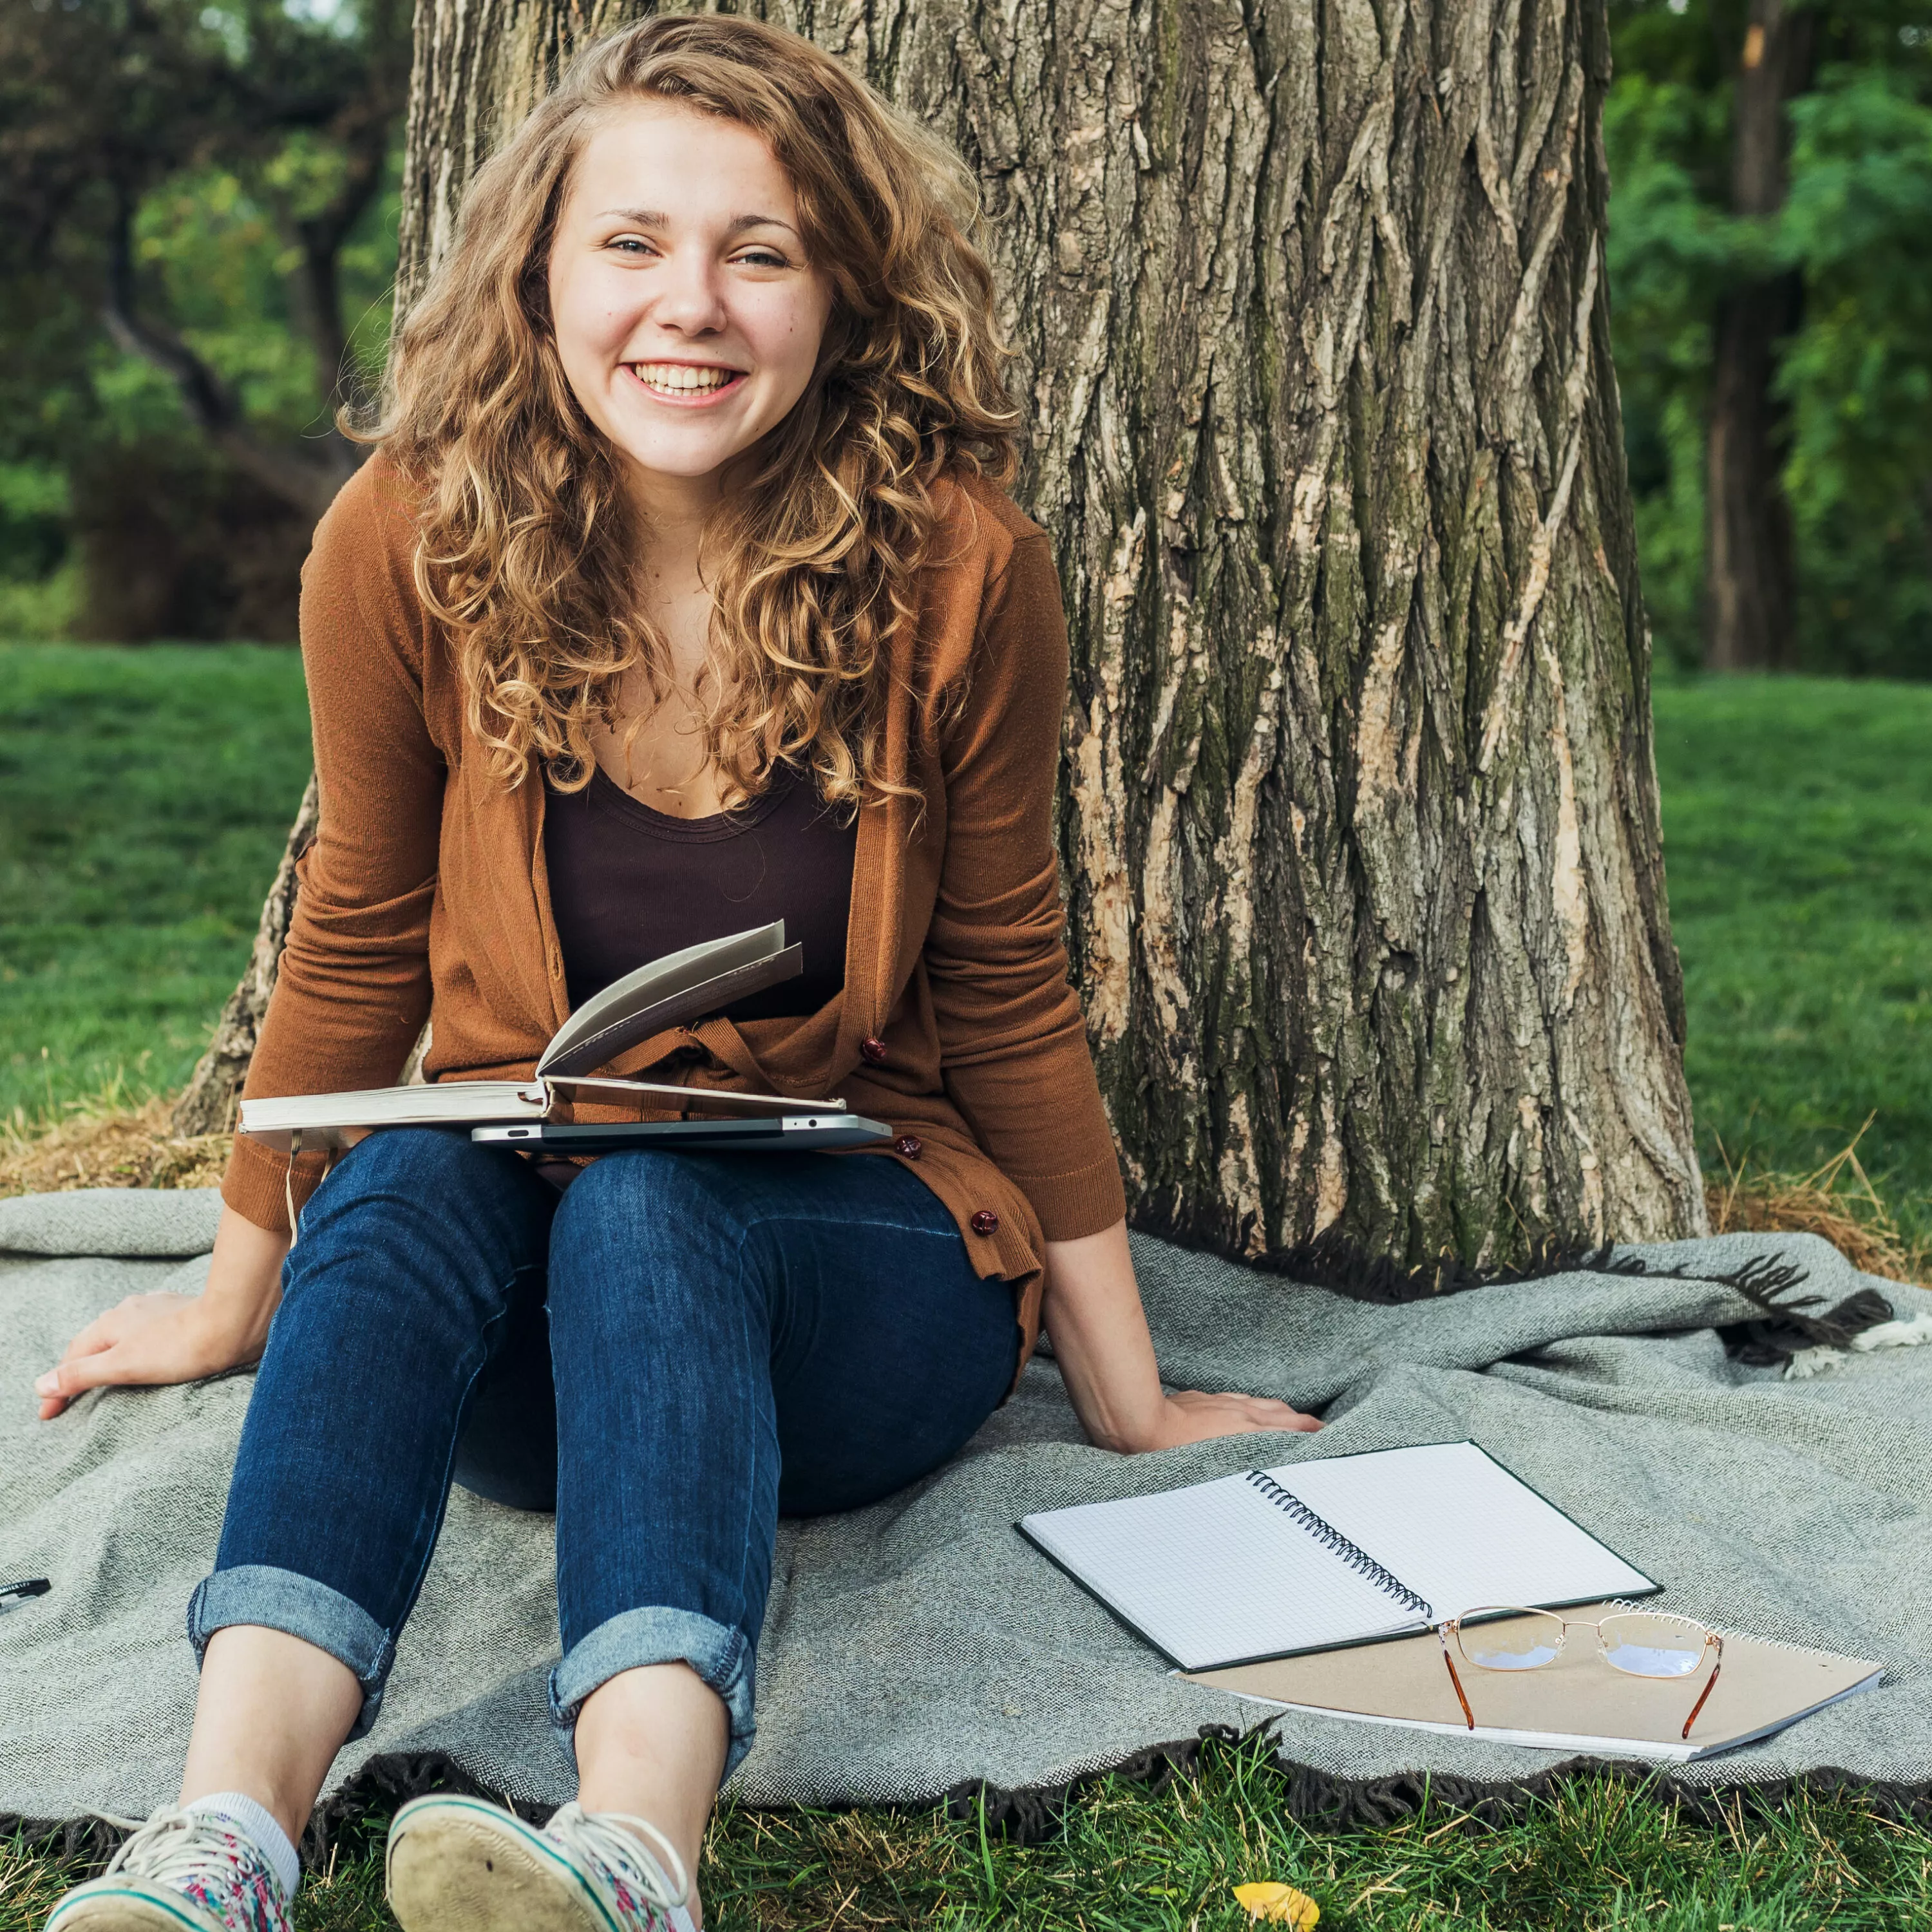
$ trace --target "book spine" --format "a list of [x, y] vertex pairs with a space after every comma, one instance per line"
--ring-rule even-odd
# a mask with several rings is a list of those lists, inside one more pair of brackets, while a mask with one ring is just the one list
[[1326, 1549], [1396, 1603], [1432, 1623], [1436, 1616], [1432, 1606], [1330, 1523], [1264, 1472], [1246, 1472], [1246, 1480]]

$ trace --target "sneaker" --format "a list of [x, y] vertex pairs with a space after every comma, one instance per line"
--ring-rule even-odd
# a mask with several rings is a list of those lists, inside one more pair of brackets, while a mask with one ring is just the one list
[[476, 1798], [433, 1796], [406, 1804], [394, 1819], [388, 1842], [385, 1886], [391, 1908], [406, 1932], [694, 1932], [687, 1906], [690, 1887], [681, 1859], [661, 1833], [644, 1820], [612, 1813], [586, 1814], [574, 1802], [562, 1808], [542, 1831], [527, 1825], [502, 1808]]
[[46, 1924], [47, 1932], [290, 1932], [288, 1900], [266, 1854], [250, 1838], [232, 1829], [225, 1820], [170, 1807], [157, 1812], [122, 1845], [103, 1876], [75, 1888], [57, 1905]]

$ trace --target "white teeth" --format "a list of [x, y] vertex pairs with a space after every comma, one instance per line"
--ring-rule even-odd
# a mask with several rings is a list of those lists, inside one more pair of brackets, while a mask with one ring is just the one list
[[719, 368], [698, 368], [674, 364], [632, 364], [638, 377], [649, 386], [668, 391], [683, 392], [706, 391], [722, 386], [740, 372]]

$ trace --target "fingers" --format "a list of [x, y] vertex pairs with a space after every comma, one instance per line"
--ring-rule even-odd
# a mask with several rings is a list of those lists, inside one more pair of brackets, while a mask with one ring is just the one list
[[1296, 1410], [1286, 1403], [1273, 1399], [1246, 1397], [1246, 1404], [1258, 1430], [1280, 1430], [1310, 1432], [1320, 1430], [1319, 1419]]
[[110, 1347], [60, 1364], [56, 1372], [59, 1382], [58, 1393], [69, 1400], [92, 1388], [133, 1380], [122, 1352], [118, 1347]]
[[70, 1340], [58, 1365], [35, 1379], [34, 1390], [40, 1400], [40, 1420], [50, 1420], [62, 1413], [72, 1396], [92, 1384], [66, 1386], [64, 1373], [69, 1366], [110, 1351], [117, 1340], [116, 1318], [121, 1311], [118, 1307], [107, 1311], [77, 1332]]
[[1214, 1395], [1198, 1391], [1184, 1391], [1173, 1399], [1178, 1406], [1210, 1424], [1208, 1433], [1223, 1434], [1290, 1431], [1306, 1432], [1318, 1431], [1322, 1425], [1318, 1418], [1304, 1414], [1279, 1400], [1238, 1394]]
[[37, 1378], [34, 1388], [39, 1402], [40, 1420], [48, 1420], [63, 1412], [73, 1397], [82, 1391], [78, 1385], [69, 1386], [68, 1373], [71, 1360], [65, 1358], [62, 1363]]
[[[42, 1420], [50, 1420], [62, 1412], [74, 1397], [87, 1390], [118, 1379], [114, 1371], [120, 1360], [113, 1353], [128, 1337], [130, 1316], [138, 1312], [138, 1304], [153, 1298], [130, 1297], [104, 1312], [72, 1336], [56, 1366], [37, 1378], [34, 1387]], [[90, 1365], [83, 1374], [82, 1364]]]
[[98, 1348], [82, 1355], [70, 1355], [37, 1380], [34, 1390], [44, 1406], [51, 1400], [63, 1406], [85, 1390], [120, 1381], [124, 1365], [115, 1347], [104, 1344]]
[[109, 1348], [118, 1337], [120, 1308], [111, 1309], [80, 1330], [69, 1341], [60, 1360], [64, 1361]]

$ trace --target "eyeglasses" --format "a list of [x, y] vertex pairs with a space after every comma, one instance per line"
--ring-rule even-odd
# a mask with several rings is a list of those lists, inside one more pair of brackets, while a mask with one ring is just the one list
[[[1713, 1668], [1679, 1735], [1685, 1740], [1718, 1680], [1722, 1663], [1722, 1640], [1716, 1633], [1688, 1617], [1642, 1612], [1620, 1612], [1596, 1621], [1567, 1619], [1547, 1611], [1510, 1606], [1484, 1606], [1435, 1625], [1447, 1668], [1470, 1730], [1477, 1723], [1456, 1666], [1455, 1652], [1474, 1668], [1493, 1671], [1526, 1672], [1553, 1664], [1562, 1655], [1569, 1628], [1594, 1629], [1600, 1656], [1612, 1668], [1634, 1677], [1656, 1679], [1688, 1678], [1700, 1669], [1708, 1652], [1716, 1653]], [[1474, 1629], [1464, 1628], [1475, 1620], [1507, 1617], [1507, 1622], [1479, 1622]]]

